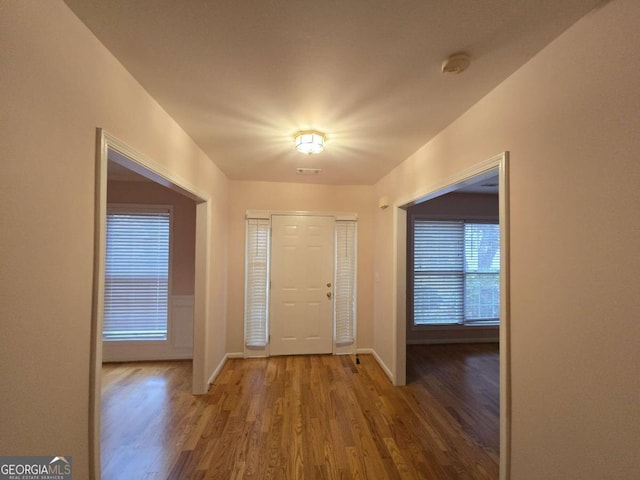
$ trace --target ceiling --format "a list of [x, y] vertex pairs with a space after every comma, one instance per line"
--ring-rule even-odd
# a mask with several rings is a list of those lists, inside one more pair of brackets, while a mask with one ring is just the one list
[[[423, 145], [602, 0], [252, 0], [108, 0], [65, 0], [72, 10], [194, 140], [230, 179], [338, 184], [373, 184]], [[327, 133], [326, 152], [309, 157], [294, 150], [293, 133], [311, 127]], [[441, 64], [447, 56], [460, 52], [467, 52], [473, 60], [469, 69], [460, 75], [442, 75]], [[296, 167], [321, 168], [319, 175], [297, 176]]]

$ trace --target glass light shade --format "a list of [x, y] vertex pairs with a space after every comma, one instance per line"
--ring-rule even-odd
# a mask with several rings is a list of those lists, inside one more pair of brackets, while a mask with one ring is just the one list
[[301, 152], [307, 154], [312, 154], [321, 153], [324, 149], [324, 144], [326, 139], [323, 133], [316, 131], [302, 131], [295, 134], [296, 149]]

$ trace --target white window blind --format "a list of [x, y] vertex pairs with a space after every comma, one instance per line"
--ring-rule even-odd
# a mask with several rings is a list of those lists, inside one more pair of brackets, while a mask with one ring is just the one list
[[433, 221], [417, 219], [414, 221], [413, 310], [415, 325], [437, 325], [483, 323], [497, 323], [499, 319], [499, 249], [499, 226], [495, 224], [467, 223], [460, 221]]
[[465, 323], [481, 323], [489, 321], [498, 321], [500, 314], [500, 251], [499, 226], [495, 224], [483, 224], [465, 223]]
[[464, 288], [463, 273], [463, 261], [464, 231], [462, 222], [436, 222], [416, 220], [414, 226], [414, 324], [444, 324], [459, 323], [463, 316], [463, 304], [462, 299]]
[[356, 303], [356, 274], [357, 270], [356, 239], [356, 221], [336, 221], [336, 252], [335, 285], [334, 289], [335, 341], [337, 346], [354, 344], [355, 339]]
[[263, 348], [267, 346], [268, 278], [269, 226], [269, 220], [263, 219], [247, 219], [246, 234], [246, 262], [245, 313], [245, 345], [250, 348]]
[[103, 341], [126, 341], [167, 340], [169, 269], [170, 212], [166, 208], [162, 211], [131, 211], [109, 210], [107, 214], [106, 269], [105, 284], [105, 305], [103, 327]]

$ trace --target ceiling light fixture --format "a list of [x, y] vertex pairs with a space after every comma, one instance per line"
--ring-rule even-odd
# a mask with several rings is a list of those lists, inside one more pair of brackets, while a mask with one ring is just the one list
[[309, 130], [305, 131], [300, 131], [294, 135], [296, 147], [296, 149], [301, 152], [307, 154], [314, 154], [321, 153], [324, 149], [324, 144], [326, 140], [325, 134], [314, 130]]

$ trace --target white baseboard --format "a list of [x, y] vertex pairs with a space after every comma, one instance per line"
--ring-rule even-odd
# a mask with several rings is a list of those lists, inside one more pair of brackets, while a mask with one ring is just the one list
[[[361, 354], [371, 354], [387, 376], [393, 383], [393, 376], [390, 369], [386, 365], [379, 356], [374, 349], [370, 348], [358, 348], [356, 353]], [[210, 386], [215, 380], [215, 379], [219, 374], [227, 360], [231, 358], [244, 358], [244, 352], [233, 352], [231, 353], [227, 353], [223, 358], [210, 377], [208, 383]]]
[[119, 354], [117, 355], [104, 354], [102, 359], [102, 363], [115, 363], [136, 362], [159, 361], [186, 360], [192, 360], [193, 356], [191, 352], [183, 354], [169, 354], [155, 355], [157, 354], [150, 355], [142, 353], [142, 354], [129, 353], [124, 355]]
[[228, 357], [225, 353], [225, 355], [220, 362], [216, 368], [215, 368], [208, 381], [208, 385], [210, 386], [214, 382], [216, 377], [218, 376], [225, 364], [227, 360]]
[[171, 295], [170, 300], [170, 313], [168, 317], [168, 341], [151, 341], [147, 342], [133, 341], [103, 342], [102, 362], [124, 362], [170, 360], [180, 360], [193, 359], [193, 333], [194, 299], [193, 295]]
[[393, 384], [394, 379], [390, 369], [387, 366], [382, 360], [377, 353], [373, 348], [358, 348], [357, 351], [358, 354], [371, 354], [374, 358], [378, 364]]
[[227, 359], [234, 358], [243, 358], [243, 352], [233, 352], [231, 353], [227, 353], [223, 358], [214, 371], [210, 377], [208, 381], [208, 385], [211, 385], [219, 374], [226, 363]]
[[373, 356], [374, 350], [371, 348], [357, 348], [357, 349], [356, 353], [361, 354], [372, 354]]

